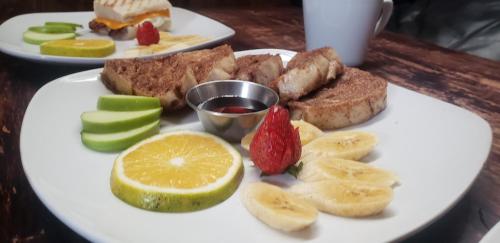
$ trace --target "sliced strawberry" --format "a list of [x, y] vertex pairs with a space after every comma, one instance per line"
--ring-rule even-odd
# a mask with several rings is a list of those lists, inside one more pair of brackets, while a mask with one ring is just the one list
[[279, 106], [273, 106], [258, 129], [250, 145], [250, 156], [255, 165], [263, 171], [266, 174], [270, 175], [283, 173], [288, 167], [294, 164], [300, 159], [301, 153], [301, 146], [299, 132], [290, 123], [288, 110]]

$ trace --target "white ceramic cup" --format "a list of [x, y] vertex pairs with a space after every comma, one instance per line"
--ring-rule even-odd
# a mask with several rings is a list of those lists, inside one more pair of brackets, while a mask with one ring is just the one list
[[383, 30], [391, 15], [393, 7], [393, 0], [303, 0], [303, 8], [306, 43], [306, 49], [309, 50], [326, 46], [330, 46], [334, 48], [340, 56], [343, 63], [349, 66], [357, 66], [362, 64], [365, 56], [369, 40]]

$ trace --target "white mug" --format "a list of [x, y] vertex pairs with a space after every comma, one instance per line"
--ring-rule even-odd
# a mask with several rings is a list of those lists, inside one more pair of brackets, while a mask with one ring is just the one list
[[349, 66], [357, 66], [362, 64], [365, 56], [369, 40], [383, 30], [391, 15], [393, 7], [393, 0], [303, 0], [303, 6], [304, 22], [306, 41], [306, 49], [309, 50], [327, 46], [333, 47], [339, 55], [343, 63]]

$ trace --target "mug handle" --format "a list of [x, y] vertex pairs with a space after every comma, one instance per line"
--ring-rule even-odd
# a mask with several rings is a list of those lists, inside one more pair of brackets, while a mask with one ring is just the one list
[[378, 35], [385, 27], [389, 20], [393, 10], [393, 1], [391, 0], [384, 0], [382, 4], [382, 10], [381, 15], [375, 27], [374, 35]]

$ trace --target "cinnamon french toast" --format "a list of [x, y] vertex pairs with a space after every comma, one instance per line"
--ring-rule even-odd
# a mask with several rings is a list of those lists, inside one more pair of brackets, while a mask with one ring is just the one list
[[235, 74], [235, 79], [241, 80], [245, 80], [255, 82], [267, 86], [269, 86], [272, 81], [279, 77], [282, 73], [284, 69], [282, 60], [279, 55], [261, 54], [263, 55], [250, 55], [241, 57], [236, 60], [236, 63], [238, 68]]
[[292, 101], [288, 103], [291, 113], [292, 119], [302, 119], [322, 129], [331, 129], [340, 128], [360, 123], [365, 121], [376, 115], [386, 107], [387, 84], [386, 80], [356, 68], [345, 68], [344, 73], [335, 80], [319, 90], [297, 101]]
[[212, 80], [225, 79], [231, 79], [236, 68], [236, 64], [234, 54], [230, 46], [224, 45], [211, 49], [206, 49], [197, 51], [180, 53], [170, 56], [154, 59], [119, 59], [106, 61], [101, 76], [103, 83], [111, 90], [116, 93], [134, 95], [150, 96], [159, 98], [165, 111], [177, 110], [186, 106], [185, 95], [188, 89], [200, 83]]
[[222, 45], [212, 49], [206, 49], [195, 51], [179, 53], [174, 56], [180, 59], [192, 68], [195, 74], [197, 82], [200, 83], [216, 80], [224, 80], [232, 78], [237, 67], [233, 49], [228, 45]]
[[111, 90], [116, 93], [132, 95], [137, 95], [154, 97], [158, 97], [163, 108], [167, 111], [177, 110], [185, 107], [186, 103], [184, 97], [187, 90], [197, 84], [194, 73], [188, 65], [174, 56], [164, 58], [147, 60], [127, 59], [106, 61], [101, 77], [104, 84]]
[[285, 102], [289, 100], [296, 100], [305, 95], [321, 87], [329, 82], [338, 75], [343, 72], [343, 65], [340, 59], [332, 48], [328, 47], [324, 47], [307, 52], [302, 52], [298, 53], [288, 62], [285, 73], [272, 82], [271, 87], [275, 89], [279, 92], [281, 102]]

